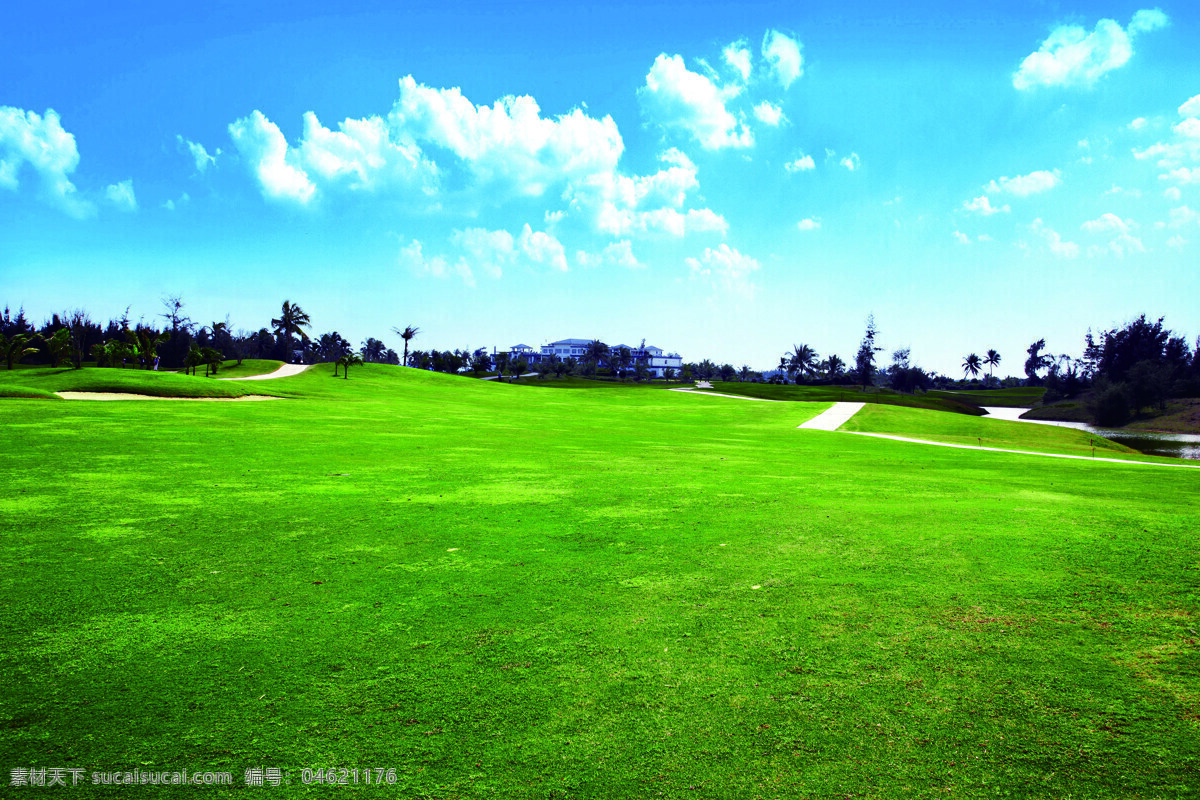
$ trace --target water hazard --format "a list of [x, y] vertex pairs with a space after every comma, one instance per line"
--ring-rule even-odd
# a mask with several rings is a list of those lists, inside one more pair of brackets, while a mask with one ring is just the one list
[[1024, 408], [984, 407], [990, 416], [999, 419], [1074, 428], [1094, 433], [1148, 455], [1200, 460], [1200, 435], [1192, 434], [1164, 433], [1123, 429], [1109, 429], [1097, 428], [1083, 423], [1042, 420], [1021, 419], [1020, 415], [1029, 410]]

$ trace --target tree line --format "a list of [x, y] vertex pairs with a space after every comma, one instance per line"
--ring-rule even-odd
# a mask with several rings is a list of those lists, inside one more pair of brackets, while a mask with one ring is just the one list
[[[421, 329], [411, 325], [391, 329], [404, 342], [401, 355], [377, 338], [369, 336], [358, 348], [336, 331], [310, 336], [311, 318], [300, 306], [285, 299], [276, 318], [257, 330], [233, 330], [229, 319], [202, 324], [188, 317], [183, 299], [176, 295], [164, 298], [156, 322], [132, 321], [128, 311], [102, 326], [81, 309], [54, 314], [39, 326], [29, 320], [21, 308], [14, 316], [7, 306], [0, 317], [0, 358], [10, 370], [18, 363], [82, 366], [85, 359], [110, 368], [205, 370], [206, 375], [217, 373], [223, 361], [258, 358], [307, 363], [328, 362], [346, 370], [358, 363], [400, 364], [447, 373], [493, 373], [515, 380], [532, 373], [541, 378], [573, 376], [641, 381], [652, 378], [644, 343], [637, 352], [592, 340], [580, 358], [542, 357], [534, 363], [506, 352], [488, 354], [487, 349], [408, 350]], [[1086, 394], [1095, 423], [1118, 426], [1150, 406], [1164, 407], [1169, 398], [1200, 396], [1200, 337], [1192, 348], [1185, 337], [1167, 328], [1162, 317], [1154, 321], [1143, 314], [1122, 326], [1085, 335], [1081, 356], [1048, 353], [1044, 337], [1031, 343], [1025, 352], [1024, 379], [994, 377], [1003, 357], [994, 349], [964, 357], [962, 379], [925, 370], [915, 363], [909, 348], [893, 350], [889, 366], [879, 365], [879, 332], [871, 315], [852, 362], [832, 353], [822, 358], [809, 344], [795, 344], [779, 358], [778, 368], [765, 373], [705, 359], [665, 371], [667, 380], [732, 380], [806, 384], [854, 384], [911, 393], [939, 389], [984, 388], [1022, 385], [1045, 386], [1044, 403]]]

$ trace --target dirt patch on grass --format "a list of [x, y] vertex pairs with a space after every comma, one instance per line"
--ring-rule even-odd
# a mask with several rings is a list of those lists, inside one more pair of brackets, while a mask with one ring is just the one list
[[115, 401], [120, 400], [156, 400], [179, 401], [261, 401], [282, 399], [277, 397], [257, 395], [251, 395], [236, 397], [169, 397], [124, 393], [86, 392], [62, 391], [56, 393], [65, 400], [72, 400]]

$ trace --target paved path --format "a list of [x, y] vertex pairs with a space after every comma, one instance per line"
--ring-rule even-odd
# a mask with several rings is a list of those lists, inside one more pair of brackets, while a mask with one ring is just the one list
[[313, 365], [290, 364], [283, 364], [276, 370], [270, 373], [243, 377], [223, 378], [218, 380], [238, 381], [251, 380], [262, 380], [288, 377], [296, 375], [310, 368]]
[[706, 390], [701, 391], [691, 388], [684, 387], [682, 388], [676, 388], [668, 389], [668, 391], [672, 391], [704, 395], [709, 396], [723, 397], [744, 400], [764, 402], [782, 402], [765, 398], [760, 398], [745, 396], [720, 393]]
[[[841, 431], [849, 434], [866, 436], [897, 441], [960, 449], [1007, 453], [1078, 460], [1114, 463], [1128, 465], [1169, 467], [1189, 469], [1200, 469], [1200, 465], [1142, 461], [1064, 454], [1059, 454], [966, 445], [917, 439], [886, 434], [851, 431]], [[845, 402], [835, 402], [832, 407], [816, 417], [798, 426], [798, 429], [835, 431], [863, 407], [865, 403]], [[760, 399], [718, 394], [717, 396], [733, 397], [739, 399]], [[693, 392], [692, 389], [671, 389], [671, 391]], [[706, 391], [693, 393], [707, 395], [716, 393]]]
[[1200, 469], [1200, 465], [1138, 461], [1121, 459], [1064, 454], [1057, 454], [966, 445], [917, 439], [885, 434], [849, 431], [844, 431], [847, 433], [885, 439], [960, 449], [987, 451], [1079, 460], [1104, 462], [1131, 465]]
[[797, 427], [803, 429], [830, 431], [835, 431], [865, 406], [863, 402], [835, 402], [831, 408]]

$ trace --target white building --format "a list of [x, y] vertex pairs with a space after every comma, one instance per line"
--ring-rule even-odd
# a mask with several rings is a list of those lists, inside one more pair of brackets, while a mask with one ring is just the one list
[[[563, 361], [570, 357], [580, 361], [587, 357], [588, 348], [592, 340], [586, 339], [562, 339], [542, 346], [536, 351], [528, 345], [520, 344], [513, 346], [509, 351], [511, 358], [524, 358], [531, 367], [554, 356]], [[660, 348], [648, 345], [643, 348], [624, 345], [618, 345], [609, 349], [615, 351], [621, 348], [629, 350], [633, 364], [644, 363], [654, 377], [663, 378], [667, 369], [674, 369], [676, 376], [682, 369], [682, 356], [677, 353], [666, 353]]]

